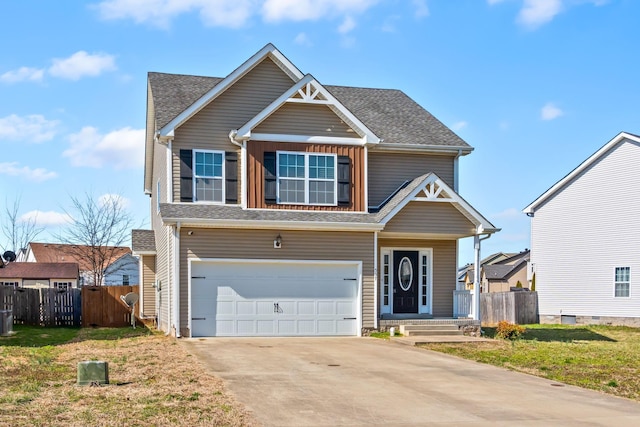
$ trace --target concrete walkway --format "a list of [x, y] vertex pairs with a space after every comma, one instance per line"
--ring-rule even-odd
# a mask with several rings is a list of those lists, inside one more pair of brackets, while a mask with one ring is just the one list
[[201, 361], [210, 373], [225, 380], [230, 390], [254, 415], [265, 426], [489, 426], [640, 426], [640, 403], [501, 369], [410, 346], [397, 345], [388, 341], [372, 338], [208, 338], [204, 339], [180, 339], [180, 343]]

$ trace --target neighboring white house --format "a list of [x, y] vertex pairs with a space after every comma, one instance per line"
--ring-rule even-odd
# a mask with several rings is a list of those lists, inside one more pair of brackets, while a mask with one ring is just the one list
[[523, 210], [531, 219], [531, 259], [539, 301], [540, 323], [614, 324], [640, 326], [640, 136], [622, 132], [553, 186]]

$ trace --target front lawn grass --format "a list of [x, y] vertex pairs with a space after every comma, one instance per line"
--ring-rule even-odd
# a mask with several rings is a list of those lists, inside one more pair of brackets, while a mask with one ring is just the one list
[[[165, 425], [195, 426], [202, 425], [249, 425], [252, 421], [242, 407], [227, 394], [221, 381], [206, 374], [200, 365], [173, 339], [144, 328], [48, 328], [14, 325], [15, 334], [9, 337], [0, 337], [0, 425], [24, 426], [57, 425], [128, 425], [132, 426]], [[110, 384], [99, 387], [77, 386], [77, 363], [86, 360], [102, 360], [108, 363]]]
[[[546, 378], [564, 383], [601, 391], [611, 394], [640, 401], [640, 328], [601, 326], [535, 325], [525, 325], [526, 331], [522, 337], [514, 341], [497, 339], [487, 342], [453, 344], [448, 343], [426, 344], [421, 347]], [[493, 338], [495, 334], [495, 328], [483, 328], [486, 337]]]

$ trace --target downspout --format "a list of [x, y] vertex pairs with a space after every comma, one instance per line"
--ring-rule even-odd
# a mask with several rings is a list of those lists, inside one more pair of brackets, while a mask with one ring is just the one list
[[473, 307], [472, 311], [474, 320], [481, 321], [480, 304], [480, 273], [481, 267], [480, 263], [481, 259], [481, 242], [491, 237], [491, 233], [485, 235], [484, 237], [480, 237], [483, 232], [482, 226], [478, 226], [477, 232], [474, 236], [474, 281]]
[[247, 165], [246, 164], [246, 141], [240, 142], [236, 140], [238, 130], [231, 130], [228, 135], [231, 143], [241, 148], [241, 154], [240, 165], [241, 169], [240, 174], [241, 197], [240, 200], [242, 209], [246, 209], [247, 207], [246, 195], [247, 191], [246, 187], [247, 183], [245, 178]]
[[378, 309], [379, 305], [378, 296], [378, 290], [379, 286], [378, 279], [378, 231], [375, 231], [374, 234], [374, 293], [374, 328], [378, 330]]
[[174, 296], [173, 300], [174, 308], [173, 312], [174, 312], [173, 321], [175, 329], [176, 338], [181, 338], [180, 325], [180, 254], [180, 233], [181, 223], [177, 221], [174, 231], [174, 257], [173, 292]]

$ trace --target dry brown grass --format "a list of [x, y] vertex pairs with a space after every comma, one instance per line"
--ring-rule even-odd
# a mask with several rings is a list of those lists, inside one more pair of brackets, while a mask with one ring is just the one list
[[[77, 337], [69, 343], [37, 347], [9, 346], [0, 340], [0, 383], [4, 391], [0, 401], [0, 425], [27, 426], [63, 425], [68, 426], [156, 426], [239, 426], [254, 425], [254, 422], [241, 405], [226, 393], [222, 381], [207, 374], [199, 363], [171, 338], [156, 334], [148, 334], [141, 336], [91, 339], [90, 330], [80, 330]], [[102, 360], [108, 362], [110, 385], [91, 387], [76, 385], [76, 363], [86, 360]]]

